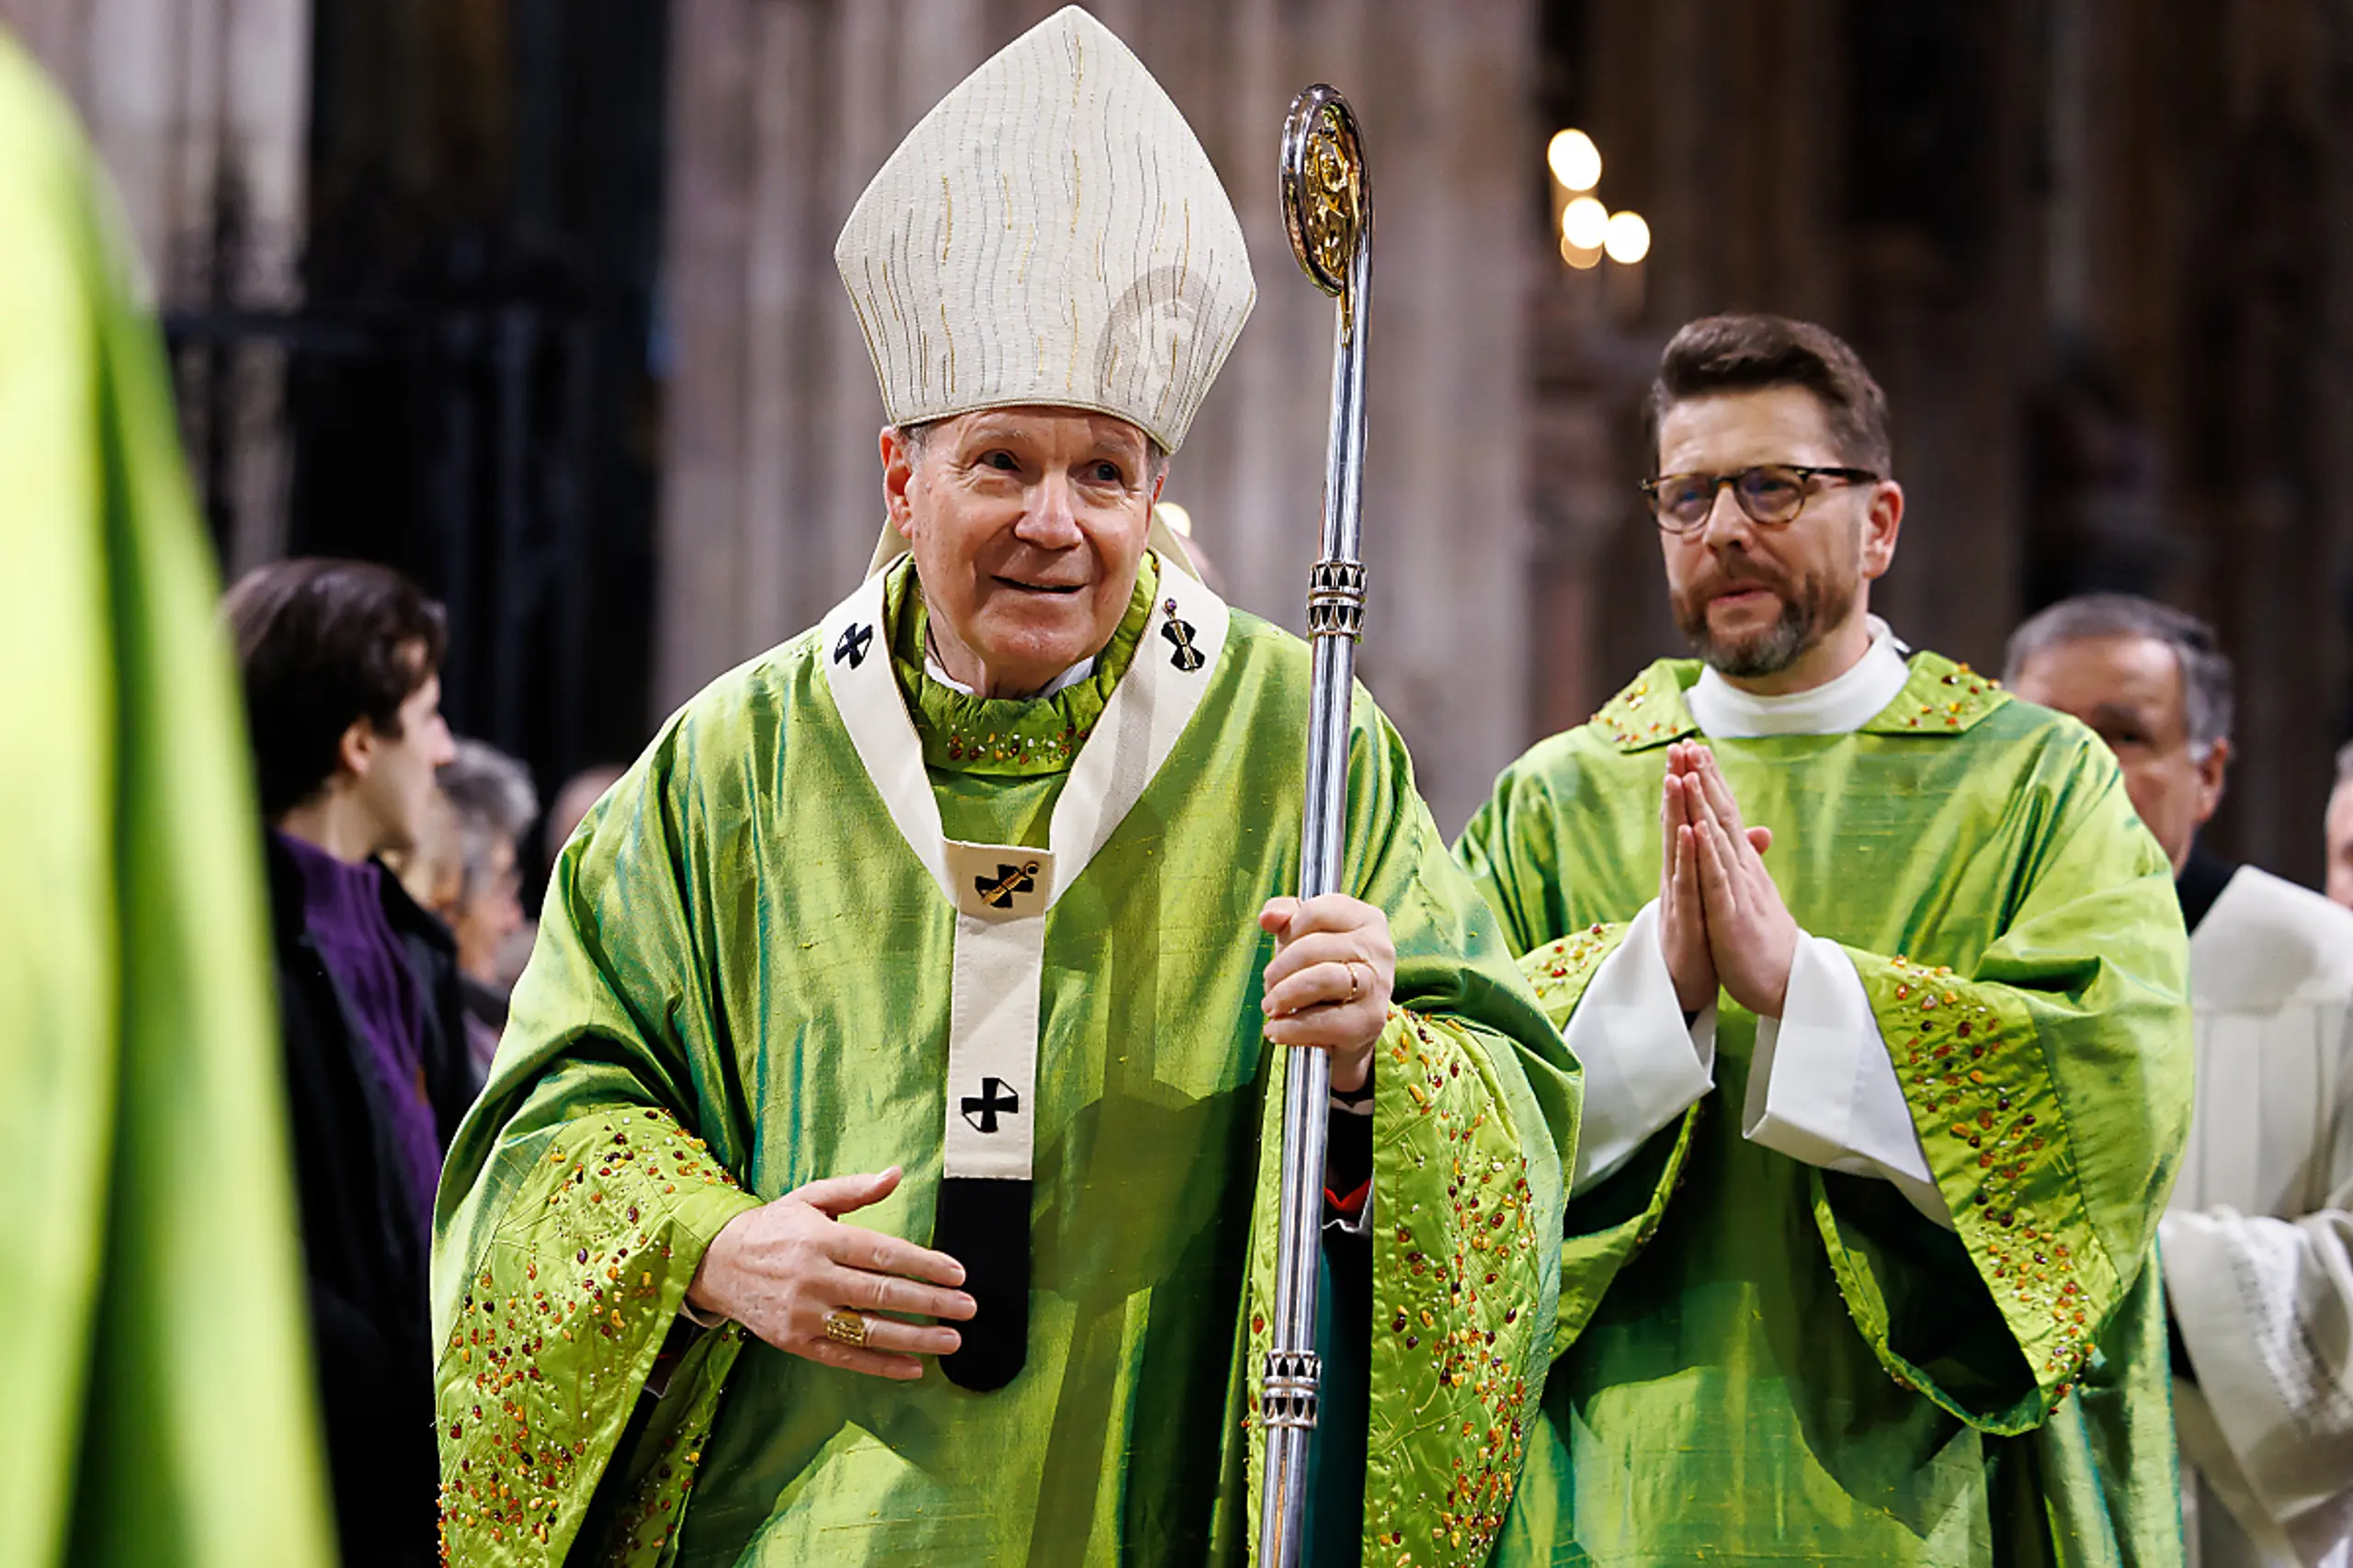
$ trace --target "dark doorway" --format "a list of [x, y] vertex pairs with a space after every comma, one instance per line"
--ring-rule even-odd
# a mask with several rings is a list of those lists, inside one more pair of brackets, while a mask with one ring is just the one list
[[[184, 312], [169, 320], [186, 396], [229, 380], [187, 374], [189, 364], [263, 339], [283, 349], [290, 472], [285, 551], [379, 560], [411, 574], [448, 604], [452, 632], [444, 702], [454, 728], [524, 756], [545, 787], [588, 762], [630, 756], [645, 740], [661, 400], [657, 278], [660, 252], [667, 6], [664, 0], [316, 0], [303, 305], [287, 314]], [[229, 486], [200, 440], [193, 458], [218, 539], [231, 537]], [[229, 422], [197, 410], [191, 431], [219, 430]]]

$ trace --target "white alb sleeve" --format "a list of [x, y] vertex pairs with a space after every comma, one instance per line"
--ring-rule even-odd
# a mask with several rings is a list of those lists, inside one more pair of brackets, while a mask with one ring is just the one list
[[2170, 1303], [2197, 1375], [2194, 1390], [2177, 1390], [2177, 1400], [2203, 1407], [2212, 1430], [2193, 1445], [2186, 1426], [2184, 1446], [2251, 1536], [2282, 1538], [2301, 1564], [2337, 1563], [2353, 1536], [2353, 1182], [2331, 1197], [2336, 1207], [2290, 1220], [2240, 1213], [2227, 1207], [2168, 1214], [2160, 1223], [2160, 1247]]
[[1744, 1111], [1743, 1135], [1765, 1147], [1824, 1168], [1891, 1181], [1914, 1208], [1944, 1229], [1953, 1229], [1951, 1215], [1928, 1168], [1903, 1090], [1859, 975], [1838, 944], [1801, 933], [1780, 1019], [1759, 1017]]
[[1655, 900], [1637, 914], [1620, 947], [1600, 964], [1563, 1031], [1564, 1042], [1584, 1070], [1584, 1097], [1572, 1196], [1613, 1173], [1654, 1134], [1676, 1119], [1713, 1088], [1715, 1008], [1711, 1003], [1688, 1027], [1660, 944]]

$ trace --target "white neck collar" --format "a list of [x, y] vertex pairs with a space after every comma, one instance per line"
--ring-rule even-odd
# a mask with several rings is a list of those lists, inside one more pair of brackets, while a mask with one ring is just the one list
[[1905, 647], [1876, 616], [1868, 619], [1872, 640], [1864, 656], [1844, 673], [1821, 686], [1782, 696], [1761, 696], [1736, 687], [1710, 667], [1686, 694], [1687, 704], [1700, 730], [1708, 736], [1731, 739], [1791, 734], [1835, 734], [1853, 732], [1885, 710], [1905, 685], [1910, 674], [1901, 651]]
[[[1043, 700], [1091, 676], [1096, 669], [1097, 658], [1091, 654], [1072, 666], [1033, 696], [1020, 700]], [[924, 664], [925, 674], [931, 679], [962, 695], [977, 698], [981, 695], [974, 687], [961, 681], [948, 673], [926, 648]]]

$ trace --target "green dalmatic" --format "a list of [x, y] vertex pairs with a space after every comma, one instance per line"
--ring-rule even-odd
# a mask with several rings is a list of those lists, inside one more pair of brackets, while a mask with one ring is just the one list
[[[1206, 591], [1148, 559], [1126, 619], [1087, 678], [1033, 703], [965, 698], [923, 674], [920, 599], [904, 565], [854, 595], [840, 631], [806, 634], [722, 679], [679, 713], [563, 852], [490, 1087], [456, 1141], [441, 1189], [436, 1296], [445, 1542], [454, 1563], [1243, 1563], [1252, 1552], [1260, 1438], [1252, 1423], [1272, 1290], [1283, 1055], [1261, 1040], [1262, 902], [1296, 885], [1309, 661], [1297, 640], [1241, 614], [1176, 615]], [[1370, 1563], [1481, 1563], [1506, 1516], [1552, 1344], [1563, 1155], [1572, 1150], [1580, 1081], [1475, 892], [1444, 852], [1395, 734], [1359, 692], [1353, 714], [1347, 888], [1387, 912], [1399, 955], [1395, 1008], [1376, 1055], [1370, 1292], [1354, 1305], [1355, 1380], [1367, 1404], [1362, 1517], [1337, 1521]], [[1035, 846], [1122, 685], [1145, 673], [1199, 706], [1151, 781], [1043, 918], [1027, 1358], [1008, 1386], [974, 1394], [938, 1372], [903, 1384], [825, 1369], [726, 1327], [687, 1341], [678, 1311], [707, 1243], [733, 1216], [818, 1176], [904, 1167], [899, 1190], [848, 1222], [925, 1241], [940, 1186], [956, 912], [895, 821], [835, 699], [853, 666], [883, 659], [892, 674], [861, 723], [904, 727], [907, 765], [956, 838]]]
[[[1568, 1207], [1560, 1343], [1522, 1490], [1497, 1561], [1503, 1563], [2166, 1564], [2182, 1555], [2155, 1230], [2189, 1119], [2186, 943], [2165, 858], [2133, 815], [2114, 761], [2092, 734], [1933, 654], [1919, 654], [1896, 701], [1854, 733], [1708, 740], [1748, 823], [1774, 830], [1767, 864], [1800, 926], [1842, 945], [1861, 980], [1954, 1230], [1938, 1228], [1884, 1183], [1806, 1165], [1741, 1136], [1756, 1019], [1720, 998], [1714, 1092]], [[1564, 1024], [1629, 921], [1658, 891], [1662, 748], [1699, 733], [1682, 697], [1699, 666], [1662, 661], [1584, 726], [1541, 744], [1506, 773], [1459, 847], [1555, 1018]]]

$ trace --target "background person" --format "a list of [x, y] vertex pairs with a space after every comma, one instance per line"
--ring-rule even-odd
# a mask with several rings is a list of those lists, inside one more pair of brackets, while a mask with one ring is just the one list
[[2330, 900], [2343, 907], [2353, 908], [2353, 744], [2337, 751], [2335, 766], [2335, 780], [2325, 812], [2324, 826], [2325, 858], [2325, 892]]
[[510, 984], [501, 973], [508, 944], [524, 926], [518, 857], [521, 839], [539, 813], [536, 793], [525, 765], [482, 741], [459, 739], [452, 759], [439, 768], [437, 780], [454, 825], [457, 878], [437, 910], [453, 933], [471, 1053], [478, 1070], [486, 1074], [506, 1022]]
[[537, 935], [536, 915], [558, 857], [594, 805], [628, 771], [621, 764], [599, 763], [576, 772], [558, 787], [547, 812], [539, 842], [539, 853], [522, 922], [502, 943], [496, 965], [499, 981], [510, 992], [529, 960]]
[[550, 806], [541, 846], [545, 865], [551, 866], [594, 805], [619, 781], [627, 770], [623, 765], [597, 764], [573, 775], [558, 789]]
[[2257, 868], [2222, 862], [2197, 836], [2221, 802], [2231, 750], [2234, 671], [2211, 628], [2179, 610], [2140, 597], [2104, 594], [2061, 601], [2022, 624], [2010, 639], [2006, 676], [2017, 695], [2074, 715], [2097, 733], [2118, 757], [2132, 803], [2173, 863], [2189, 943], [2198, 1094], [2188, 1144], [2160, 1237], [2176, 1346], [2174, 1404], [2183, 1453], [2197, 1473], [2186, 1498], [2188, 1531], [2200, 1568], [2353, 1562], [2353, 914]]
[[453, 745], [438, 710], [443, 620], [439, 608], [397, 574], [370, 564], [310, 558], [258, 568], [233, 585], [222, 607], [237, 644], [267, 847], [284, 1062], [293, 1114], [301, 1223], [342, 1556], [346, 1564], [426, 1564], [438, 1559], [426, 1250], [442, 1154], [474, 1092], [458, 992], [454, 943], [444, 925], [415, 903], [378, 858], [414, 845]]

